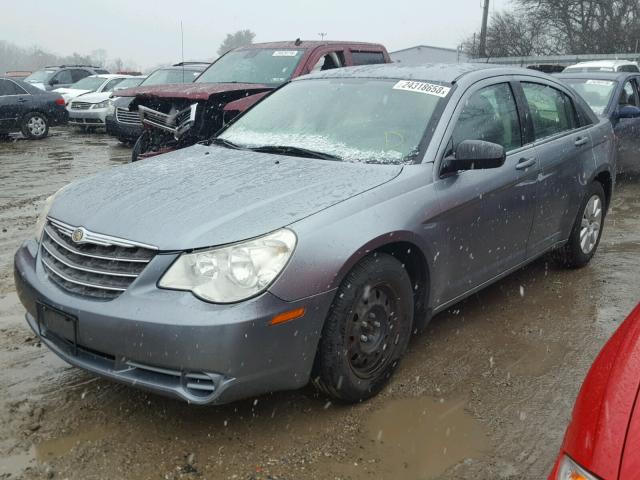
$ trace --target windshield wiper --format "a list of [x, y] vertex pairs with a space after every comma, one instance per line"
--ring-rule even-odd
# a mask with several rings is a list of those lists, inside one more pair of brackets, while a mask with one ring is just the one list
[[217, 145], [223, 146], [227, 148], [242, 150], [246, 148], [244, 147], [236, 144], [228, 140], [217, 137], [213, 137], [203, 142], [201, 142], [208, 146], [212, 144]]
[[303, 148], [301, 147], [281, 145], [266, 145], [262, 146], [249, 148], [249, 150], [258, 152], [305, 157], [329, 160], [341, 161], [343, 159], [338, 156], [326, 153]]

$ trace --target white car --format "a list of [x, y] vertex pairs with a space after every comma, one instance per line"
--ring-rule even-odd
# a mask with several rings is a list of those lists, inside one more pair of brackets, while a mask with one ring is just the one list
[[604, 72], [640, 72], [640, 70], [637, 63], [625, 60], [602, 60], [598, 61], [582, 62], [569, 66], [564, 69], [563, 73], [581, 73]]
[[98, 75], [91, 75], [80, 80], [66, 88], [58, 88], [52, 91], [61, 94], [67, 104], [73, 99], [84, 94], [94, 92], [112, 91], [117, 84], [124, 79], [131, 77], [131, 75], [111, 74], [102, 74]]
[[137, 87], [147, 76], [124, 76], [120, 75], [118, 81], [111, 89], [109, 84], [99, 92], [86, 93], [76, 97], [68, 103], [67, 110], [69, 113], [69, 124], [83, 128], [87, 130], [99, 127], [105, 127], [105, 117], [109, 114], [110, 106], [109, 98], [117, 94], [118, 90]]

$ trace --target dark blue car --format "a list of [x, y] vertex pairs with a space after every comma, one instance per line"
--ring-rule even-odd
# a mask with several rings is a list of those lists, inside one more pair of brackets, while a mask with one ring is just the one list
[[0, 136], [5, 136], [10, 133], [21, 131], [25, 137], [32, 139], [41, 139], [47, 137], [49, 126], [64, 124], [68, 119], [68, 113], [65, 107], [65, 101], [59, 94], [42, 90], [23, 81], [0, 76]]
[[564, 73], [556, 76], [575, 89], [584, 99], [596, 114], [610, 119], [612, 123], [617, 140], [617, 172], [640, 172], [640, 73], [627, 73], [588, 72], [590, 73]]

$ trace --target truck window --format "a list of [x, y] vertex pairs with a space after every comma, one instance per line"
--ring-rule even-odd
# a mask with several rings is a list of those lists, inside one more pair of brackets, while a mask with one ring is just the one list
[[327, 70], [335, 68], [339, 68], [345, 66], [345, 62], [344, 55], [343, 51], [337, 51], [328, 53], [319, 59], [310, 71], [310, 72], [314, 72]]
[[384, 55], [382, 52], [360, 51], [352, 51], [353, 65], [363, 65], [378, 64], [385, 63]]

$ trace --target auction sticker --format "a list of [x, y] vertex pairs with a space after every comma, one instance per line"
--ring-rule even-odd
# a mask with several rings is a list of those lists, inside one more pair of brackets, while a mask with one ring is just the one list
[[445, 98], [451, 89], [450, 87], [418, 81], [411, 81], [404, 80], [397, 82], [392, 89], [416, 92]]
[[614, 84], [614, 82], [613, 81], [599, 80], [588, 80], [587, 79], [586, 84], [591, 85], [610, 86]]
[[277, 57], [293, 57], [297, 56], [298, 52], [297, 50], [287, 50], [285, 51], [274, 51], [272, 55], [272, 56]]

